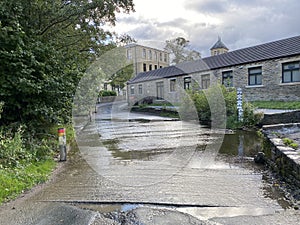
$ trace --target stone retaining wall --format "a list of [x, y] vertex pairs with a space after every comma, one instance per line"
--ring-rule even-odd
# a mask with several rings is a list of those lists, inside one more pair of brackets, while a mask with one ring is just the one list
[[300, 146], [297, 150], [287, 146], [283, 143], [283, 138], [299, 137], [299, 139], [293, 140], [300, 145], [300, 123], [294, 123], [292, 124], [284, 124], [263, 126], [263, 131], [264, 135], [268, 138], [269, 142], [269, 146], [268, 147], [269, 151], [265, 148], [265, 153], [269, 159], [269, 164], [273, 170], [280, 174], [287, 182], [300, 188]]
[[265, 114], [264, 117], [261, 122], [262, 125], [282, 124], [297, 123], [299, 123], [300, 121], [300, 110], [296, 110], [298, 111], [293, 111], [281, 113], [271, 114]]
[[119, 101], [126, 100], [126, 96], [106, 96], [104, 97], [100, 97], [98, 100], [99, 103], [108, 103], [116, 101]]

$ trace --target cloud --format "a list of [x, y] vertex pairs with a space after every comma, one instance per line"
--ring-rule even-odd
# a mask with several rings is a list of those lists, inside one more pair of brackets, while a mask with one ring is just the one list
[[[143, 9], [144, 0], [136, 0], [136, 4], [139, 5], [137, 13], [120, 17], [117, 23], [116, 32], [128, 33], [138, 40], [156, 40], [162, 42], [166, 40], [181, 36], [189, 40], [193, 48], [201, 52], [203, 57], [209, 55], [209, 49], [217, 40], [219, 34], [222, 38], [223, 42], [232, 50], [293, 36], [300, 34], [298, 27], [298, 21], [300, 21], [300, 12], [299, 14], [300, 2], [297, 0], [196, 0], [188, 0], [172, 1], [168, 8], [163, 10], [165, 14], [172, 12], [168, 17], [159, 15], [161, 11], [153, 10], [151, 14], [147, 8]], [[145, 14], [143, 10], [148, 11]], [[149, 4], [145, 6], [149, 7]]]
[[189, 10], [194, 10], [200, 13], [223, 13], [227, 11], [227, 1], [223, 0], [212, 0], [208, 1], [204, 0], [198, 1], [200, 0], [190, 0], [186, 2], [185, 8]]

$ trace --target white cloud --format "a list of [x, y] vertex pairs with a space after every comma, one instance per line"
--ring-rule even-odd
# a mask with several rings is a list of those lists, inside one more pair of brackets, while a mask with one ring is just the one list
[[300, 2], [297, 0], [201, 0], [154, 0], [150, 1], [140, 0], [134, 0], [136, 12], [128, 15], [118, 15], [117, 26], [113, 29], [119, 33], [127, 33], [138, 40], [150, 40], [162, 42], [166, 40], [180, 36], [187, 38], [195, 49], [201, 52], [203, 56], [209, 55], [209, 49], [217, 39], [219, 34], [222, 38], [223, 42], [232, 50], [296, 35], [299, 35], [298, 28]]

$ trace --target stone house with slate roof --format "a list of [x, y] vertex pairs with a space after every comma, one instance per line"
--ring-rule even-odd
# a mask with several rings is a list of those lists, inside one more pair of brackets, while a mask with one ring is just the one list
[[211, 54], [212, 56], [222, 54], [228, 52], [229, 49], [226, 46], [223, 42], [222, 42], [220, 37], [218, 37], [218, 41], [211, 47], [211, 50], [210, 48]]
[[191, 62], [186, 62], [152, 71], [140, 73], [128, 82], [128, 100], [130, 104], [143, 101], [146, 98], [152, 98], [156, 101], [160, 101], [165, 100], [174, 103], [180, 102], [182, 95], [186, 89], [196, 88], [205, 89], [214, 83], [218, 83], [223, 84], [228, 87], [242, 88], [246, 101], [300, 101], [300, 36], [297, 36], [263, 44], [215, 55]]

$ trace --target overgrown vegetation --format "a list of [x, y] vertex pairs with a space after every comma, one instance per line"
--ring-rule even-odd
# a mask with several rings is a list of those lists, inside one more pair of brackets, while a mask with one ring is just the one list
[[49, 159], [44, 161], [34, 162], [17, 167], [11, 168], [2, 168], [0, 171], [0, 204], [4, 202], [15, 198], [22, 193], [27, 190], [28, 190], [37, 184], [45, 182], [47, 180], [50, 173], [55, 167], [56, 163], [52, 160]]
[[[103, 30], [103, 24], [109, 24], [114, 25], [116, 18], [116, 13], [121, 11], [128, 13], [134, 9], [132, 0], [109, 1], [105, 0], [74, 0], [70, 1], [52, 0], [1, 0], [0, 5], [0, 120], [0, 203], [16, 196], [23, 191], [35, 184], [44, 181], [49, 173], [55, 166], [53, 159], [57, 152], [57, 124], [70, 124], [74, 95], [79, 82], [89, 65], [106, 52], [116, 47], [118, 42], [126, 42], [129, 38], [125, 35], [120, 37], [116, 34]], [[71, 127], [67, 131], [67, 139], [71, 140], [73, 135]]]
[[[196, 91], [193, 90], [189, 92], [189, 97], [194, 105], [197, 111], [199, 120], [206, 122], [211, 122], [211, 109], [214, 108], [216, 115], [215, 119], [224, 116], [223, 113], [227, 114], [226, 115], [226, 127], [228, 128], [235, 129], [245, 127], [250, 127], [254, 126], [259, 122], [263, 115], [254, 113], [255, 107], [251, 104], [247, 102], [243, 101], [243, 120], [239, 121], [238, 117], [237, 102], [237, 96], [235, 88], [227, 88], [223, 86], [212, 86], [208, 89], [204, 90]], [[184, 110], [190, 110], [187, 104], [191, 104], [187, 99], [181, 108]], [[225, 112], [222, 111], [222, 103], [221, 98], [224, 98], [225, 104]], [[219, 89], [221, 93], [217, 93]], [[210, 103], [208, 99], [212, 99]]]
[[120, 39], [117, 35], [102, 29], [103, 24], [115, 24], [115, 13], [120, 11], [129, 12], [134, 9], [132, 0], [111, 1], [103, 0], [76, 0], [72, 1], [50, 0], [2, 0], [0, 4], [0, 62], [0, 95], [4, 105], [2, 117], [0, 121], [0, 125], [7, 125], [13, 123], [25, 124], [31, 130], [59, 123], [66, 123], [70, 121], [73, 98], [79, 81], [87, 69], [95, 59], [116, 46], [116, 40], [127, 42], [123, 35]]
[[281, 101], [254, 101], [256, 102], [251, 102], [251, 104], [258, 108], [267, 109], [278, 109], [291, 110], [300, 109], [300, 102], [298, 101], [291, 101], [287, 102]]
[[[29, 189], [35, 185], [46, 181], [51, 171], [55, 168], [56, 164], [54, 158], [58, 158], [57, 125], [49, 129], [49, 134], [40, 134], [39, 138], [34, 138], [26, 132], [22, 127], [18, 128], [15, 132], [7, 127], [0, 129], [0, 203], [13, 199], [23, 192]], [[72, 126], [68, 124], [67, 129], [67, 140], [70, 142], [74, 140], [74, 134]]]

